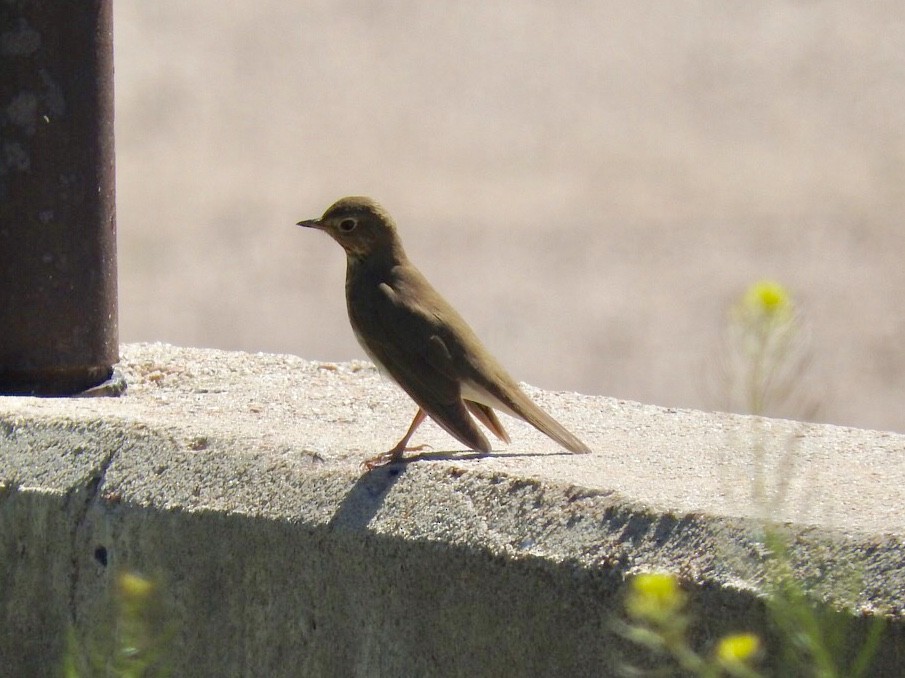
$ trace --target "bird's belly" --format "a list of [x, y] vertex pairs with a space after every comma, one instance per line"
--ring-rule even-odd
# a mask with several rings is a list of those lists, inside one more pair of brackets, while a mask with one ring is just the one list
[[395, 382], [395, 380], [384, 365], [370, 349], [360, 333], [358, 331], [353, 324], [353, 332], [357, 341], [367, 355], [377, 368], [381, 374]]

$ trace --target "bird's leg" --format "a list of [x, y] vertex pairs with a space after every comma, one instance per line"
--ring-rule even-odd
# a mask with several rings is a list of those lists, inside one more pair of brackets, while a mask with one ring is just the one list
[[418, 411], [415, 416], [408, 430], [401, 440], [390, 450], [374, 457], [363, 462], [361, 466], [369, 470], [391, 463], [399, 459], [405, 450], [420, 450], [428, 445], [421, 445], [409, 448], [407, 444], [413, 434], [418, 427], [424, 420], [426, 416], [425, 412], [419, 407]]

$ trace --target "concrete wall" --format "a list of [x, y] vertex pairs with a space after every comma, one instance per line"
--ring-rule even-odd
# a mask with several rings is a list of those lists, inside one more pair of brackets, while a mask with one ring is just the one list
[[[860, 583], [854, 604], [860, 611], [848, 640], [857, 639], [873, 614], [890, 619], [873, 675], [900, 675], [905, 662], [903, 536], [905, 532], [905, 437], [894, 434], [658, 408], [596, 397], [530, 392], [595, 449], [594, 455], [569, 456], [531, 429], [511, 423], [512, 446], [483, 458], [465, 452], [441, 430], [426, 424], [415, 440], [434, 446], [409, 463], [362, 473], [359, 462], [391, 445], [407, 425], [413, 405], [365, 364], [312, 363], [288, 356], [254, 355], [152, 345], [124, 346], [122, 369], [131, 387], [122, 398], [66, 399], [1, 398], [0, 408], [0, 662], [4, 675], [44, 676], [58, 669], [71, 628], [83, 652], [102, 653], [111, 636], [112, 594], [117, 573], [133, 569], [158, 581], [159, 603], [156, 611], [174, 676], [610, 675], [624, 662], [644, 663], [646, 657], [613, 632], [629, 573], [664, 568], [686, 577], [696, 612], [695, 638], [703, 643], [731, 630], [763, 630], [760, 518], [767, 507], [793, 538], [792, 560], [807, 585], [828, 599], [843, 600], [852, 581]], [[751, 479], [761, 477], [766, 501], [751, 499]]]

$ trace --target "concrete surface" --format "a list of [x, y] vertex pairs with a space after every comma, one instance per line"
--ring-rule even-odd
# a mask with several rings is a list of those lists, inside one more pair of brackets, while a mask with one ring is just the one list
[[[433, 445], [410, 462], [362, 474], [359, 462], [396, 442], [413, 414], [413, 405], [367, 363], [319, 363], [282, 355], [232, 353], [155, 344], [123, 346], [121, 368], [130, 385], [122, 398], [62, 399], [0, 398], [0, 664], [17, 676], [48, 675], [60, 660], [69, 623], [90, 643], [111, 613], [110, 592], [115, 573], [132, 568], [158, 580], [173, 637], [168, 645], [175, 676], [613, 675], [620, 663], [645, 658], [613, 633], [628, 573], [664, 568], [686, 577], [697, 611], [695, 637], [704, 642], [730, 630], [762, 629], [760, 517], [768, 514], [792, 535], [792, 561], [809, 588], [856, 611], [855, 638], [871, 615], [885, 616], [891, 624], [873, 675], [897, 675], [905, 657], [905, 547], [905, 435], [656, 407], [606, 398], [529, 390], [534, 397], [596, 450], [592, 455], [571, 456], [529, 427], [507, 418], [513, 444], [484, 457], [465, 452], [434, 424], [424, 424], [414, 442]], [[860, 581], [854, 601], [843, 593]]]

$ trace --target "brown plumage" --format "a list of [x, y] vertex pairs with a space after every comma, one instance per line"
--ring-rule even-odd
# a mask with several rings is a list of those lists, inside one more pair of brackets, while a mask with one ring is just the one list
[[524, 420], [572, 452], [585, 453], [591, 449], [536, 405], [482, 345], [469, 325], [434, 288], [406, 256], [391, 216], [370, 198], [348, 197], [335, 202], [320, 219], [301, 221], [298, 225], [324, 230], [343, 247], [347, 255], [346, 297], [349, 316], [356, 338], [381, 371], [389, 375], [420, 407], [408, 432], [393, 449], [365, 463], [368, 468], [400, 458], [410, 438], [426, 414], [460, 442], [475, 451], [489, 452], [491, 447], [472, 415], [505, 443], [510, 438], [494, 413], [494, 408]]

